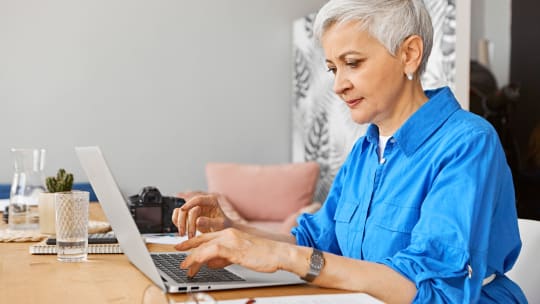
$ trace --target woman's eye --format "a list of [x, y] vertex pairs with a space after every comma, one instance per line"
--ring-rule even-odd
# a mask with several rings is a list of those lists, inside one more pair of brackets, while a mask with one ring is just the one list
[[350, 60], [352, 61], [347, 61], [346, 64], [347, 66], [352, 67], [357, 67], [360, 63], [360, 61], [358, 60]]
[[336, 74], [336, 68], [334, 67], [328, 67], [327, 73], [328, 72], [332, 72], [330, 73]]

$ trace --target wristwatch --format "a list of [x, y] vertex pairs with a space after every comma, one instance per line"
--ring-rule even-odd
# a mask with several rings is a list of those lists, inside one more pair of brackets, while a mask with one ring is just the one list
[[312, 282], [320, 273], [325, 264], [325, 260], [322, 251], [319, 250], [313, 247], [313, 251], [310, 258], [310, 268], [308, 272], [302, 279], [309, 282]]

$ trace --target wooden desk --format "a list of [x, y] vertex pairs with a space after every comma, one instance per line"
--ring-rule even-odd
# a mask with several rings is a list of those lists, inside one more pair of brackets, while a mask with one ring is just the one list
[[[121, 254], [101, 255], [88, 255], [88, 261], [83, 263], [64, 263], [57, 261], [55, 255], [29, 255], [28, 247], [33, 243], [0, 243], [0, 303], [124, 303], [135, 304], [142, 303], [143, 294], [146, 288], [152, 284], [150, 280], [128, 261], [127, 257]], [[218, 300], [284, 295], [317, 294], [340, 293], [344, 291], [333, 289], [327, 289], [306, 285], [243, 289], [224, 291], [214, 291], [209, 293]], [[106, 220], [98, 203], [91, 203], [90, 208], [90, 218], [97, 220]], [[150, 251], [174, 251], [173, 246], [149, 244]], [[171, 297], [177, 301], [185, 301], [186, 295], [178, 294]], [[7, 225], [1, 222], [0, 229], [4, 229]]]

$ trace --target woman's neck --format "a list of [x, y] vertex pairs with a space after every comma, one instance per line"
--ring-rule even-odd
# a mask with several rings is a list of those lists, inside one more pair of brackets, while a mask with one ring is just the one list
[[404, 92], [395, 107], [394, 110], [389, 118], [383, 122], [376, 123], [379, 129], [379, 134], [382, 136], [389, 136], [394, 134], [417, 110], [428, 101], [428, 97], [425, 94], [418, 79], [413, 82], [406, 86]]

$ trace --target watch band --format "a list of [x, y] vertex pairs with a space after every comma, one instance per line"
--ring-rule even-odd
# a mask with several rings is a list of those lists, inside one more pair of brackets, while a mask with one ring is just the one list
[[310, 257], [310, 267], [308, 272], [302, 279], [309, 282], [312, 282], [320, 273], [325, 264], [325, 260], [323, 254], [323, 252], [313, 247], [313, 251]]

